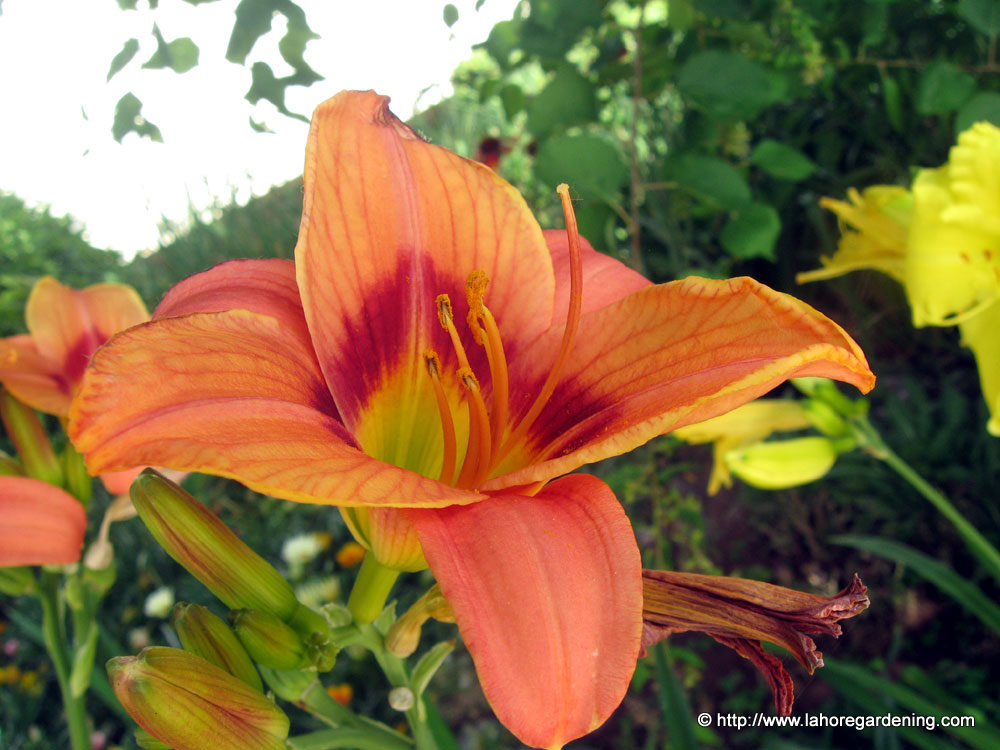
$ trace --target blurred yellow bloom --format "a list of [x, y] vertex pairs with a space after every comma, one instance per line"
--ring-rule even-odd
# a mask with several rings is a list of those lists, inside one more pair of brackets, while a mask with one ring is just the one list
[[786, 440], [759, 442], [729, 451], [723, 457], [728, 469], [746, 483], [761, 489], [776, 490], [802, 485], [820, 479], [833, 467], [838, 453], [832, 440], [825, 437], [811, 436]]
[[848, 202], [823, 197], [820, 202], [821, 206], [835, 213], [840, 220], [842, 235], [834, 256], [820, 258], [824, 267], [796, 276], [799, 283], [832, 278], [850, 271], [869, 268], [881, 271], [903, 282], [907, 237], [913, 209], [913, 198], [909, 191], [899, 186], [875, 185], [860, 192], [853, 188], [848, 189]]
[[962, 322], [959, 326], [964, 344], [969, 346], [976, 358], [983, 394], [989, 408], [991, 417], [986, 427], [992, 435], [1000, 437], [1000, 332], [1000, 303], [996, 303], [984, 311]]
[[361, 563], [366, 553], [366, 549], [356, 542], [351, 541], [344, 544], [338, 551], [335, 558], [338, 565], [345, 568], [352, 568]]
[[723, 486], [730, 487], [732, 483], [730, 468], [726, 460], [726, 455], [735, 450], [764, 440], [774, 432], [804, 429], [811, 426], [800, 402], [776, 399], [759, 399], [743, 405], [723, 415], [673, 431], [676, 437], [694, 444], [713, 442], [713, 467], [708, 486], [708, 494], [713, 495]]

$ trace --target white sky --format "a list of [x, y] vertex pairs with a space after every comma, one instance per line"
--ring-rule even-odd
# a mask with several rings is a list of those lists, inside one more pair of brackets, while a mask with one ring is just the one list
[[[33, 205], [48, 204], [56, 215], [68, 214], [84, 224], [91, 245], [119, 250], [127, 257], [157, 244], [160, 217], [184, 220], [190, 202], [205, 207], [214, 195], [228, 198], [236, 188], [240, 199], [301, 174], [307, 125], [278, 114], [267, 101], [252, 107], [243, 97], [250, 85], [249, 62], [268, 61], [278, 78], [291, 72], [276, 47], [284, 28], [284, 17], [276, 19], [271, 33], [257, 42], [245, 68], [224, 60], [237, 0], [225, 0], [194, 6], [180, 0], [162, 0], [154, 12], [141, 0], [139, 11], [122, 11], [114, 0], [0, 0], [0, 191], [12, 192]], [[471, 45], [485, 39], [494, 23], [512, 16], [517, 0], [488, 0], [475, 12], [475, 0], [453, 0], [460, 18], [450, 30], [443, 21], [444, 0], [298, 0], [313, 31], [321, 36], [307, 45], [306, 61], [326, 79], [310, 86], [286, 89], [287, 108], [308, 116], [317, 104], [343, 88], [372, 89], [391, 96], [393, 112], [403, 118], [451, 93], [449, 78], [456, 65], [471, 56]], [[155, 20], [167, 40], [188, 36], [200, 47], [200, 64], [187, 73], [140, 69], [156, 48], [150, 32]], [[110, 136], [116, 101], [130, 90], [143, 101], [143, 115], [161, 129], [163, 144], [129, 134], [120, 145]], [[131, 36], [140, 40], [140, 51], [126, 68], [106, 83], [110, 60]], [[249, 116], [276, 130], [275, 134], [258, 134], [249, 127]]]

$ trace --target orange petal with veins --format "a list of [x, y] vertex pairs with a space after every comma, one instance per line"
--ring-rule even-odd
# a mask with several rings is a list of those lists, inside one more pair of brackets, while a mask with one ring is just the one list
[[416, 528], [427, 560], [451, 608], [474, 661], [483, 690], [499, 720], [523, 742], [534, 747], [556, 748], [599, 727], [622, 700], [634, 670], [642, 632], [642, 588], [640, 559], [630, 522], [609, 487], [593, 475], [575, 474], [554, 481], [533, 497], [502, 493], [474, 506], [404, 511]]

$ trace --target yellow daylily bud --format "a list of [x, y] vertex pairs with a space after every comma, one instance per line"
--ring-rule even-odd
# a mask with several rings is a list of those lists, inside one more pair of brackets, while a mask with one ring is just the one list
[[346, 524], [354, 537], [361, 546], [371, 551], [377, 561], [384, 566], [398, 571], [413, 572], [424, 570], [427, 566], [419, 540], [413, 527], [397, 508], [375, 508], [341, 507], [339, 509]]
[[251, 609], [242, 609], [229, 612], [229, 620], [231, 627], [249, 655], [256, 661], [265, 666], [281, 671], [300, 669], [310, 665], [303, 640], [294, 630], [277, 617], [269, 613]]
[[812, 482], [822, 477], [832, 468], [838, 454], [837, 448], [832, 441], [824, 437], [813, 436], [780, 441], [762, 442], [727, 452], [724, 459], [730, 471], [749, 485], [763, 489], [782, 489]]
[[182, 602], [174, 606], [171, 621], [184, 649], [214, 664], [240, 679], [258, 691], [263, 692], [263, 683], [249, 656], [237, 637], [227, 624], [204, 606]]
[[902, 282], [907, 239], [913, 204], [912, 196], [905, 188], [887, 185], [876, 185], [859, 192], [855, 188], [848, 189], [848, 202], [824, 198], [820, 202], [821, 206], [835, 213], [841, 221], [842, 236], [834, 256], [821, 258], [822, 268], [797, 275], [796, 280], [800, 283], [832, 278], [857, 269], [876, 269]]
[[284, 750], [290, 721], [281, 710], [259, 692], [224, 670], [199, 657], [182, 650], [163, 647], [148, 647], [136, 657], [116, 657], [108, 662], [108, 673], [117, 698], [135, 721], [155, 738], [178, 750]]
[[131, 486], [131, 499], [141, 518], [159, 544], [230, 609], [249, 608], [269, 613], [283, 621], [291, 617], [299, 605], [291, 585], [265, 560], [244, 543], [210, 511], [187, 492], [152, 469], [145, 469]]
[[728, 487], [732, 485], [730, 470], [724, 458], [727, 453], [739, 447], [763, 440], [776, 431], [800, 430], [811, 426], [800, 402], [776, 399], [759, 399], [743, 405], [727, 413], [700, 423], [689, 425], [672, 432], [676, 437], [694, 444], [714, 442], [713, 455], [713, 466], [707, 491], [712, 496], [723, 486]]
[[44, 427], [35, 412], [4, 389], [0, 388], [0, 418], [8, 435], [16, 450], [26, 475], [62, 488], [64, 479], [62, 465], [53, 450]]
[[1000, 438], [1000, 333], [1000, 303], [996, 303], [983, 312], [961, 323], [960, 327], [963, 343], [970, 347], [975, 356], [979, 373], [982, 392], [989, 408], [990, 416], [987, 426], [989, 433]]
[[920, 170], [913, 184], [914, 207], [907, 248], [904, 279], [915, 326], [955, 324], [982, 310], [1000, 297], [1000, 197], [1000, 129], [983, 121], [963, 132], [949, 154], [949, 162], [939, 169]]

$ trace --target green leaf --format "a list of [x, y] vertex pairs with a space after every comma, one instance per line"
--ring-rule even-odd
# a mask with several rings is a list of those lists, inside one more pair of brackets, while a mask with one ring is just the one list
[[1000, 0], [959, 0], [957, 7], [958, 14], [977, 30], [989, 36], [996, 36], [1000, 30]]
[[538, 152], [535, 163], [535, 173], [538, 179], [552, 187], [564, 182], [568, 184], [576, 198], [615, 198], [628, 180], [628, 169], [617, 147], [607, 139], [592, 134], [557, 135], [543, 142]]
[[751, 163], [755, 164], [772, 176], [778, 179], [796, 181], [804, 179], [813, 173], [817, 168], [815, 163], [799, 150], [770, 139], [765, 139], [758, 144], [750, 156]]
[[956, 136], [970, 127], [977, 122], [984, 121], [990, 122], [995, 125], [1000, 126], [1000, 94], [993, 92], [979, 92], [966, 101], [957, 113], [954, 128]]
[[505, 113], [508, 119], [511, 119], [525, 108], [526, 100], [524, 93], [520, 86], [513, 84], [506, 84], [500, 90], [499, 95], [503, 105]]
[[713, 116], [725, 119], [749, 119], [781, 98], [784, 92], [778, 79], [771, 76], [765, 68], [740, 53], [711, 50], [695, 54], [684, 63], [678, 77], [678, 87], [693, 103]]
[[275, 77], [271, 68], [265, 62], [255, 62], [251, 69], [252, 85], [244, 97], [254, 105], [262, 99], [264, 99], [272, 103], [280, 113], [308, 123], [308, 118], [287, 109], [284, 100], [286, 88], [289, 84], [287, 78], [279, 79]]
[[287, 18], [290, 32], [296, 26], [296, 33], [312, 33], [305, 21], [305, 15], [301, 8], [290, 0], [241, 0], [235, 11], [236, 18], [230, 38], [226, 56], [229, 61], [241, 64], [245, 64], [248, 55], [259, 38], [271, 30], [273, 18], [278, 12]]
[[112, 129], [112, 134], [116, 141], [121, 142], [125, 135], [130, 132], [135, 132], [141, 137], [147, 137], [154, 141], [162, 142], [162, 137], [158, 127], [144, 119], [141, 114], [142, 103], [135, 95], [130, 92], [121, 97], [117, 104]]
[[139, 48], [138, 39], [132, 38], [125, 42], [122, 49], [112, 60], [106, 79], [108, 81], [119, 72], [133, 59]]
[[904, 126], [902, 112], [902, 100], [900, 88], [898, 82], [884, 69], [880, 69], [880, 74], [884, 103], [887, 117], [894, 130], [903, 134]]
[[668, 645], [662, 642], [653, 648], [655, 672], [662, 715], [671, 741], [671, 746], [680, 750], [696, 750], [699, 746], [695, 734], [695, 728], [692, 718], [693, 714], [682, 685], [675, 674]]
[[419, 701], [434, 675], [445, 659], [455, 649], [455, 640], [439, 642], [422, 655], [413, 669], [410, 686]]
[[279, 52], [284, 60], [294, 68], [294, 74], [284, 79], [287, 85], [297, 85], [308, 86], [324, 78], [314, 71], [304, 60], [305, 48], [309, 41], [319, 38], [319, 35], [312, 31], [306, 21], [305, 13], [294, 2], [282, 3], [282, 13], [287, 17], [287, 31], [278, 44]]
[[124, 10], [135, 10], [137, 7], [138, 0], [117, 0], [119, 7]]
[[596, 86], [570, 66], [563, 66], [554, 76], [545, 87], [533, 100], [528, 108], [527, 127], [536, 138], [543, 139], [556, 130], [576, 124], [596, 121], [597, 115]]
[[684, 154], [668, 162], [665, 174], [668, 180], [674, 180], [679, 187], [714, 207], [731, 210], [739, 208], [749, 203], [751, 199], [750, 189], [743, 174], [736, 168], [721, 158], [702, 154]]
[[179, 73], [186, 72], [198, 64], [199, 49], [190, 38], [185, 37], [176, 39], [168, 43], [163, 37], [157, 26], [154, 24], [153, 33], [157, 41], [158, 47], [156, 51], [142, 67], [146, 69], [155, 69], [170, 68]]
[[949, 62], [937, 62], [927, 67], [921, 74], [916, 94], [915, 105], [917, 112], [923, 115], [945, 114], [958, 108], [972, 93], [975, 88], [975, 80], [973, 76], [959, 70]]
[[720, 238], [723, 247], [734, 257], [744, 259], [760, 257], [775, 261], [774, 246], [781, 229], [781, 222], [777, 212], [771, 205], [755, 202], [743, 209], [723, 228]]
[[257, 122], [250, 116], [249, 121], [251, 128], [257, 132], [264, 133], [274, 133], [274, 131], [267, 126], [265, 122]]
[[860, 535], [837, 535], [829, 540], [834, 543], [854, 547], [910, 567], [919, 575], [931, 583], [996, 632], [1000, 633], [1000, 608], [974, 584], [943, 563], [919, 551], [901, 543], [879, 537]]
[[667, 21], [670, 28], [680, 32], [686, 32], [694, 25], [695, 17], [695, 13], [692, 0], [668, 0], [667, 4], [668, 10]]
[[454, 4], [448, 2], [443, 9], [443, 20], [448, 27], [452, 27], [457, 21], [459, 17], [458, 10]]

